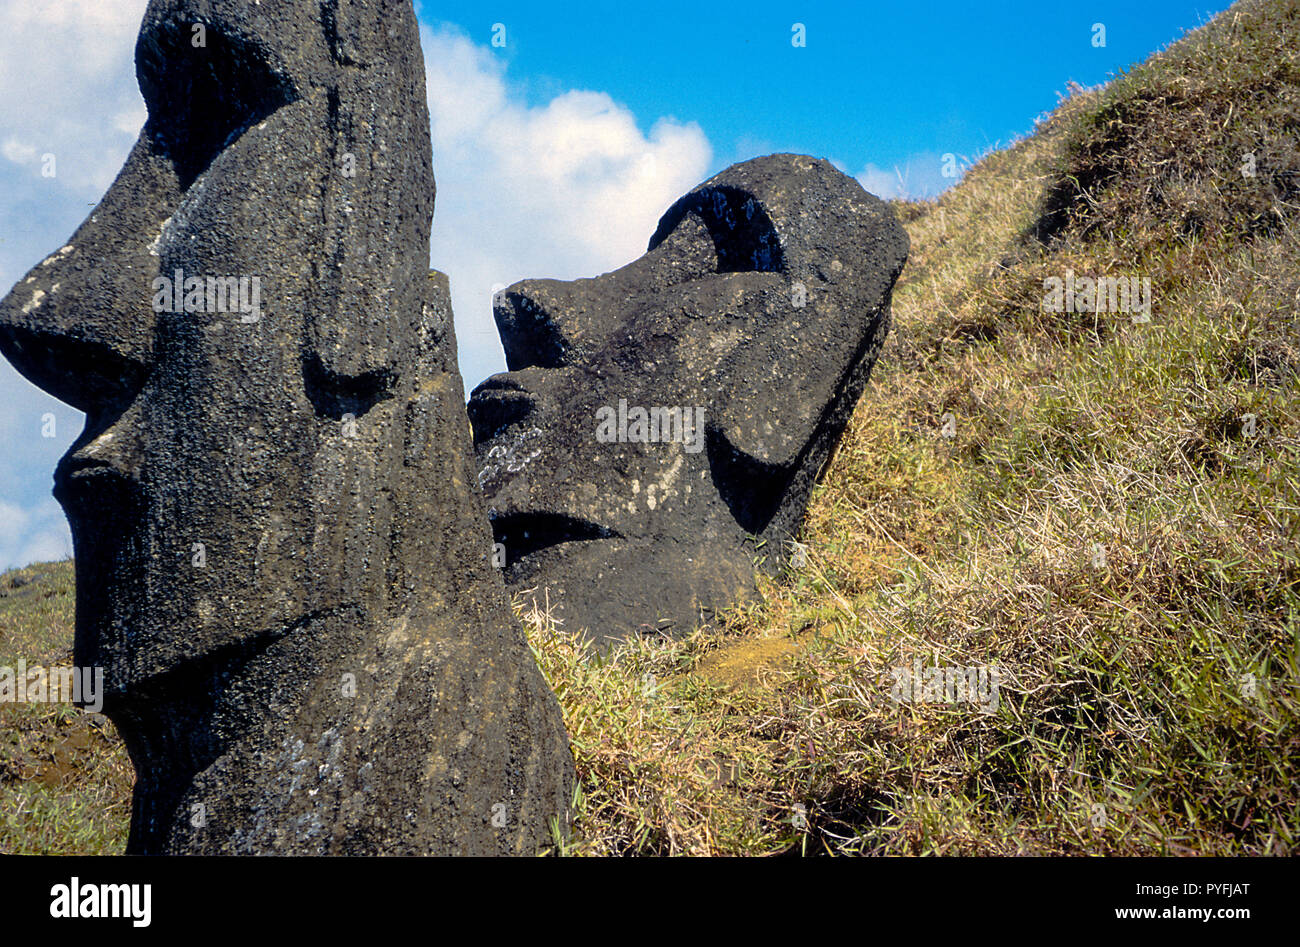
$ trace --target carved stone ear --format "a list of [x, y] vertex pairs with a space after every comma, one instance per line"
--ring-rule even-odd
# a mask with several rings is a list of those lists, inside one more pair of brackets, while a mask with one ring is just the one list
[[740, 525], [755, 535], [766, 530], [797, 476], [815, 477], [821, 464], [842, 433], [862, 392], [889, 326], [889, 304], [886, 298], [872, 308], [841, 312], [822, 304], [822, 311], [807, 309], [793, 342], [790, 324], [779, 324], [753, 340], [740, 371], [731, 373], [730, 384], [715, 402], [714, 415], [708, 426], [706, 444], [714, 483]]
[[713, 242], [716, 253], [717, 272], [780, 271], [785, 267], [784, 254], [777, 228], [765, 209], [759, 196], [744, 188], [724, 183], [716, 178], [682, 197], [664, 214], [649, 244], [648, 250], [653, 251], [670, 239], [691, 217], [702, 222]]
[[800, 156], [779, 156], [784, 161], [763, 160], [734, 166], [685, 197], [665, 217], [666, 224], [681, 205], [698, 207], [717, 243], [719, 260], [731, 261], [729, 281], [751, 283], [744, 291], [752, 336], [719, 374], [710, 423], [708, 447], [716, 481], [736, 484], [738, 518], [751, 532], [760, 531], [790, 479], [838, 439], [861, 392], [888, 327], [890, 292], [908, 254], [907, 235], [889, 208], [827, 162]]
[[[360, 3], [355, 0], [333, 0], [324, 4], [327, 37], [337, 68], [325, 93], [333, 145], [322, 199], [324, 271], [318, 275], [319, 294], [308, 321], [308, 363], [319, 366], [321, 376], [362, 391], [396, 377], [403, 362], [412, 356], [424, 298], [428, 260], [423, 258], [433, 214], [434, 192], [412, 194], [408, 181], [432, 179], [427, 107], [422, 68], [393, 60], [391, 49], [419, 50], [417, 29], [409, 2]], [[391, 31], [406, 31], [411, 35], [394, 42]], [[386, 56], [370, 56], [369, 50], [387, 50]]]
[[[800, 309], [793, 309], [787, 297], [774, 302], [770, 297], [761, 303], [767, 311], [760, 316], [769, 325], [756, 327], [755, 336], [738, 357], [744, 364], [729, 364], [724, 385], [716, 400], [712, 422], [730, 446], [767, 467], [784, 468], [795, 465], [827, 413], [848, 388], [860, 391], [864, 382], [862, 361], [872, 362], [888, 328], [888, 299], [811, 299]], [[791, 288], [783, 284], [777, 291], [788, 297]]]

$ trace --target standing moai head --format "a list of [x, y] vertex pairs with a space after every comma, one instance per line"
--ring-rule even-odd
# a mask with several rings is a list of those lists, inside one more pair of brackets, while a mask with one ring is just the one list
[[817, 477], [848, 422], [888, 330], [891, 289], [908, 255], [909, 239], [891, 209], [825, 161], [797, 155], [774, 155], [734, 165], [682, 197], [664, 214], [644, 256], [620, 269], [590, 280], [524, 280], [499, 293], [494, 310], [509, 369], [477, 387], [469, 406], [484, 493], [498, 544], [504, 545], [507, 587], [544, 593], [567, 629], [584, 629], [599, 643], [642, 631], [690, 632], [703, 614], [753, 594], [756, 564], [774, 570], [784, 561]]
[[152, 0], [144, 17], [135, 57], [149, 118], [117, 181], [68, 244], [40, 264], [0, 303], [0, 350], [31, 381], [87, 414], [86, 430], [57, 467], [55, 492], [73, 527], [77, 577], [76, 662], [105, 669], [105, 712], [118, 724], [139, 773], [129, 850], [225, 852], [530, 852], [549, 841], [548, 822], [564, 814], [574, 777], [562, 721], [491, 564], [492, 543], [476, 484], [445, 279], [427, 270], [434, 191], [422, 55], [411, 0], [329, 0], [301, 3], [248, 0]]

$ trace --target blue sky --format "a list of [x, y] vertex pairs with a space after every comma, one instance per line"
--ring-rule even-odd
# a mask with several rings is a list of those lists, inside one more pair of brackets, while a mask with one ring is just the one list
[[[539, 103], [569, 88], [604, 90], [644, 121], [667, 115], [698, 122], [715, 148], [714, 170], [764, 151], [803, 151], [831, 157], [856, 172], [869, 164], [889, 170], [925, 155], [976, 155], [1029, 130], [1034, 116], [1053, 108], [1068, 79], [1090, 86], [1137, 62], [1228, 5], [1197, 0], [979, 3], [935, 0], [919, 3], [662, 2], [635, 9], [628, 2], [573, 5], [576, 12], [557, 15], [542, 4], [519, 2], [484, 4], [463, 1], [422, 5], [426, 23], [453, 22], [480, 43], [490, 41], [494, 22], [506, 25], [506, 47], [497, 50], [530, 102]], [[797, 49], [791, 43], [793, 23], [804, 23], [808, 45]], [[938, 170], [918, 169], [923, 190], [933, 190]], [[1106, 46], [1093, 45], [1093, 24], [1106, 26]]]
[[[1228, 4], [1169, 0], [973, 4], [969, 2], [881, 3], [694, 2], [552, 4], [456, 1], [419, 3], [438, 189], [430, 262], [450, 275], [466, 387], [505, 367], [490, 314], [491, 292], [524, 277], [576, 278], [610, 270], [640, 255], [661, 212], [681, 193], [734, 162], [777, 150], [827, 157], [881, 196], [931, 196], [954, 182], [939, 173], [944, 154], [971, 159], [1032, 130], [1035, 118], [1052, 109], [1070, 81], [1092, 86], [1150, 55]], [[0, 0], [0, 292], [4, 292], [73, 232], [112, 181], [146, 117], [131, 63], [134, 39], [147, 0]], [[0, 569], [66, 556], [71, 548], [64, 517], [49, 494], [54, 465], [80, 431], [82, 416], [29, 385], [0, 359]], [[44, 158], [57, 156], [56, 176], [42, 176]], [[794, 46], [794, 24], [802, 24], [806, 45]], [[1094, 44], [1097, 23], [1105, 29], [1105, 46]]]

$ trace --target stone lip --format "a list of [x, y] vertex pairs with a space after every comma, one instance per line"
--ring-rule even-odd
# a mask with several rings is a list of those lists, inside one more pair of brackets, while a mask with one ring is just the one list
[[77, 575], [76, 663], [105, 668], [105, 713], [117, 723], [138, 772], [128, 852], [251, 854], [533, 854], [567, 823], [575, 774], [562, 718], [491, 564], [492, 540], [473, 465], [446, 280], [427, 271], [435, 191], [422, 58], [411, 0], [326, 0], [320, 3], [257, 3], [252, 0], [153, 0], [144, 15], [136, 61], [149, 119], [116, 182], [77, 232], [0, 301], [0, 349], [29, 380], [87, 413], [87, 427], [56, 471], [56, 491], [73, 527]]
[[642, 258], [601, 277], [572, 281], [526, 280], [501, 292], [494, 310], [510, 370], [478, 385], [469, 402], [479, 474], [497, 542], [506, 546], [504, 576], [511, 591], [546, 591], [563, 625], [606, 645], [638, 633], [687, 633], [717, 609], [754, 596], [756, 570], [779, 571], [802, 520], [811, 489], [849, 420], [888, 330], [890, 294], [908, 254], [908, 236], [890, 208], [822, 159], [780, 153], [734, 165], [684, 195], [664, 214]]

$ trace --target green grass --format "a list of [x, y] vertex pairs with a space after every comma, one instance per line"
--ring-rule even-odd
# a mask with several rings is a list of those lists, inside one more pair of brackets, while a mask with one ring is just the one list
[[[637, 642], [610, 658], [596, 658], [538, 613], [524, 615], [538, 659], [563, 705], [581, 778], [575, 837], [563, 844], [567, 854], [1296, 854], [1300, 835], [1300, 390], [1300, 244], [1295, 233], [1300, 112], [1300, 3], [1248, 0], [1103, 89], [1075, 89], [1030, 137], [985, 158], [939, 201], [896, 204], [914, 248], [895, 295], [895, 329], [835, 459], [816, 491], [802, 537], [809, 563], [763, 588], [763, 600], [680, 642]], [[77, 750], [67, 712], [0, 706], [0, 851], [121, 851], [131, 772], [111, 727], [96, 729]], [[40, 582], [0, 595], [0, 659], [65, 654], [70, 644], [71, 574], [66, 564], [25, 570]], [[1135, 324], [1128, 315], [1043, 312], [1043, 277], [1077, 274], [1150, 277], [1156, 306], [1150, 324]], [[961, 703], [898, 704], [889, 698], [893, 670], [919, 659], [925, 665], [994, 666], [1002, 676], [996, 712]], [[1241, 175], [1244, 153], [1256, 155], [1254, 177]], [[72, 765], [39, 778], [63, 752]]]
[[[121, 852], [125, 847], [133, 772], [120, 740], [106, 717], [85, 714], [69, 704], [0, 703], [0, 853], [67, 854]], [[75, 591], [71, 562], [32, 566], [0, 575], [0, 666], [15, 667], [18, 661], [49, 667], [70, 665]]]

